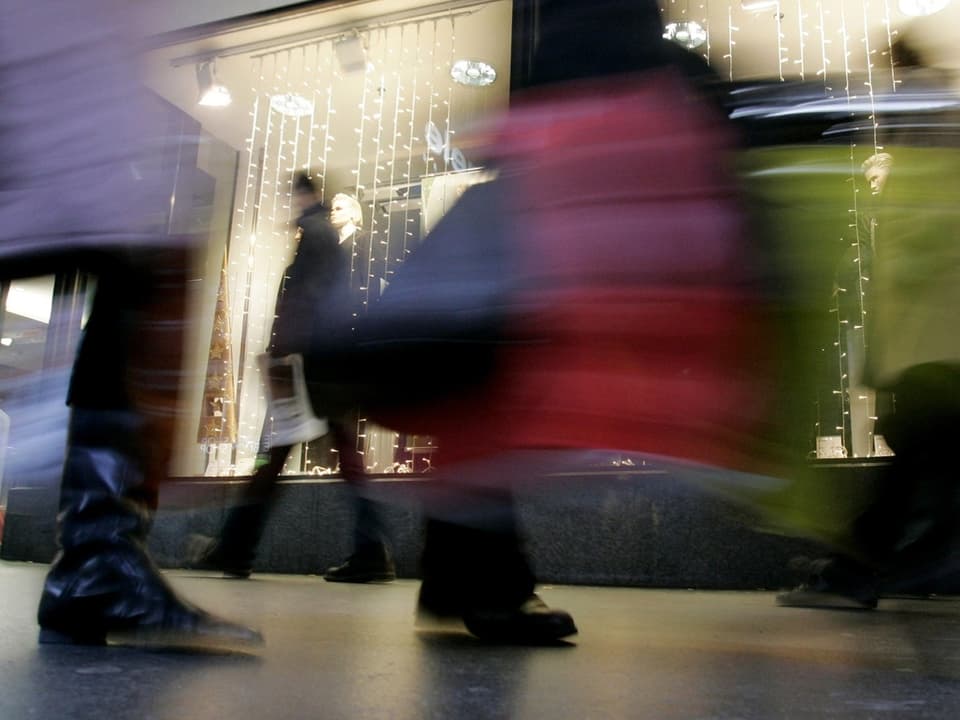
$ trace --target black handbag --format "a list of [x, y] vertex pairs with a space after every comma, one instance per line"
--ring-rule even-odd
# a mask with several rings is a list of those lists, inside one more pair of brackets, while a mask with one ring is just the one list
[[381, 296], [357, 322], [354, 332], [332, 332], [317, 340], [304, 362], [312, 402], [319, 415], [358, 405], [370, 410], [422, 405], [487, 381], [495, 367], [498, 346], [519, 340], [508, 336], [510, 314], [518, 310], [513, 299], [517, 278], [511, 256], [511, 219], [503, 180], [471, 186], [399, 268]]

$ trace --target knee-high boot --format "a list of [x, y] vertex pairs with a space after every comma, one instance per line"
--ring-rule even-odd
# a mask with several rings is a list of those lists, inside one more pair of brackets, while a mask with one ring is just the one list
[[259, 643], [261, 639], [258, 632], [214, 617], [178, 597], [148, 555], [144, 542], [151, 514], [144, 493], [144, 474], [140, 441], [142, 420], [133, 412], [75, 409], [72, 415], [58, 519], [59, 552], [48, 573], [39, 607], [40, 641], [103, 644], [108, 637], [138, 643], [166, 645], [223, 645]]

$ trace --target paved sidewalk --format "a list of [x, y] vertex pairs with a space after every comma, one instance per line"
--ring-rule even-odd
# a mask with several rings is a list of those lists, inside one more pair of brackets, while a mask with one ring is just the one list
[[772, 593], [674, 591], [564, 586], [541, 589], [546, 602], [571, 611], [582, 631], [568, 647], [516, 648], [484, 645], [464, 634], [413, 629], [417, 584], [413, 580], [373, 586], [332, 585], [312, 576], [255, 575], [251, 581], [229, 581], [198, 573], [170, 573], [176, 587], [200, 605], [261, 628], [267, 639], [267, 646], [252, 654], [194, 654], [131, 649], [37, 646], [35, 608], [46, 566], [0, 562], [0, 720], [46, 719], [83, 720], [243, 720], [479, 718], [743, 718], [960, 718], [960, 599], [885, 599], [877, 612], [818, 611], [776, 608]]

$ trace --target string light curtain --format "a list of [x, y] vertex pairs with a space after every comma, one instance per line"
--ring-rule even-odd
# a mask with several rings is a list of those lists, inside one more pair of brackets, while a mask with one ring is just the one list
[[[420, 221], [415, 189], [424, 174], [451, 170], [451, 152], [432, 152], [425, 133], [439, 132], [447, 149], [454, 140], [458, 121], [450, 72], [456, 49], [456, 14], [364, 30], [353, 35], [363, 44], [367, 66], [348, 72], [341, 67], [334, 45], [343, 38], [333, 37], [252, 57], [249, 77], [255, 98], [250, 109], [250, 131], [241, 162], [241, 183], [234, 219], [229, 263], [231, 323], [237, 343], [237, 387], [238, 419], [234, 467], [238, 475], [252, 471], [268, 404], [255, 357], [268, 347], [278, 292], [282, 292], [284, 270], [294, 257], [296, 211], [292, 195], [294, 172], [310, 171], [326, 202], [340, 192], [358, 197], [364, 210], [363, 229], [369, 233], [371, 253], [352, 267], [352, 284], [363, 288], [365, 302], [371, 302], [418, 240]], [[396, 469], [397, 436], [361, 425], [361, 441], [369, 471], [386, 472]], [[334, 468], [312, 460], [309, 446], [292, 454], [287, 470], [311, 473], [331, 472]]]
[[[834, 399], [819, 408], [817, 436], [840, 436], [845, 454], [854, 454], [856, 426], [862, 428], [864, 413], [869, 421], [875, 420], [873, 393], [857, 385], [858, 367], [867, 350], [865, 328], [871, 317], [867, 289], [870, 279], [871, 207], [862, 200], [862, 192], [870, 193], [860, 166], [869, 156], [884, 151], [880, 124], [877, 116], [876, 95], [882, 92], [896, 92], [901, 85], [893, 49], [898, 36], [891, 19], [891, 0], [714, 0], [710, 3], [684, 0], [663, 0], [664, 23], [695, 19], [707, 32], [706, 59], [731, 82], [754, 79], [805, 80], [815, 77], [822, 82], [826, 95], [858, 108], [859, 117], [866, 117], [865, 133], [851, 133], [848, 150], [849, 175], [837, 177], [837, 183], [846, 183], [849, 201], [844, 232], [835, 239], [849, 250], [844, 254], [835, 293], [822, 310], [836, 318], [836, 331], [831, 345], [821, 349], [833, 369], [833, 385], [825, 395]], [[872, 453], [872, 439], [867, 450], [859, 449], [856, 454]]]

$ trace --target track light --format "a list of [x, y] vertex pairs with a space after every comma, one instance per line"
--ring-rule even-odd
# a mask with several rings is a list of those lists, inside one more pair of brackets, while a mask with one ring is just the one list
[[481, 61], [469, 60], [464, 59], [454, 62], [451, 68], [451, 76], [455, 82], [464, 85], [478, 87], [487, 86], [495, 82], [497, 75], [496, 71], [493, 66]]
[[669, 23], [664, 27], [663, 38], [674, 42], [690, 50], [700, 46], [707, 40], [707, 30], [695, 21], [682, 21], [675, 23]]
[[199, 92], [199, 104], [208, 107], [224, 107], [230, 104], [232, 100], [230, 93], [226, 86], [219, 82], [215, 73], [214, 61], [210, 60], [198, 64], [196, 69]]
[[780, 3], [779, 0], [741, 0], [741, 5], [742, 9], [748, 12], [760, 12], [770, 10], [774, 10], [778, 8]]
[[935, 14], [942, 10], [949, 4], [949, 0], [900, 0], [899, 4], [899, 8], [902, 13], [908, 16], [926, 16]]
[[366, 49], [359, 32], [355, 31], [353, 33], [345, 36], [334, 43], [333, 47], [342, 72], [347, 73], [362, 71], [367, 69]]

